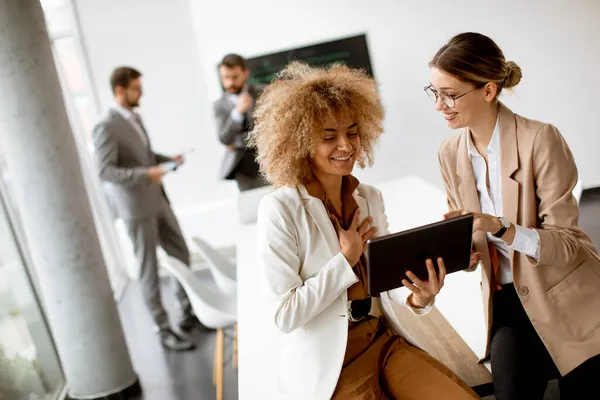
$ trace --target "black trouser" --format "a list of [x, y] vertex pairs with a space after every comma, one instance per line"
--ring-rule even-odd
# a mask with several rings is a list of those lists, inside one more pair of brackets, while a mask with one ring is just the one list
[[547, 350], [531, 323], [518, 297], [514, 285], [510, 284], [493, 294], [493, 321], [491, 351], [491, 362], [495, 396], [497, 400], [542, 400], [549, 380], [559, 378], [559, 385], [561, 393], [560, 400], [575, 400], [600, 399], [600, 356], [593, 357], [562, 378]]

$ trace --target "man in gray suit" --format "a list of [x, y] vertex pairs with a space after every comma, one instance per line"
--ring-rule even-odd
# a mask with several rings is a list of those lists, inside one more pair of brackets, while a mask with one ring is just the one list
[[[110, 81], [114, 96], [114, 104], [93, 130], [93, 139], [101, 181], [107, 182], [106, 189], [116, 216], [124, 221], [133, 243], [140, 270], [140, 281], [145, 302], [153, 317], [156, 330], [164, 347], [173, 350], [180, 351], [194, 349], [194, 344], [182, 335], [176, 333], [171, 329], [168, 316], [162, 304], [158, 272], [158, 262], [156, 249], [159, 244], [170, 255], [189, 265], [190, 257], [188, 249], [177, 220], [172, 210], [161, 182], [167, 170], [168, 162], [175, 162], [178, 167], [184, 161], [182, 156], [170, 157], [153, 152], [149, 139], [140, 117], [134, 110], [138, 106], [142, 94], [141, 73], [130, 67], [119, 67], [113, 71]], [[178, 324], [180, 329], [189, 330], [199, 323], [193, 314], [189, 301], [182, 287], [172, 278], [178, 302]]]
[[248, 133], [253, 127], [252, 113], [255, 101], [264, 87], [260, 85], [248, 85], [247, 81], [250, 71], [246, 68], [245, 61], [240, 55], [230, 54], [225, 56], [219, 66], [219, 71], [224, 93], [214, 104], [214, 112], [218, 130], [218, 137], [222, 144], [226, 146], [226, 150], [221, 169], [221, 179], [236, 179], [240, 191], [250, 190], [267, 184], [259, 173], [254, 151], [246, 147], [245, 141]]

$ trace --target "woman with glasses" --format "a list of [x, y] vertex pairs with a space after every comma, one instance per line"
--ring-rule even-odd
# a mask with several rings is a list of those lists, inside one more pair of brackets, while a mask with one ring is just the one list
[[570, 149], [555, 126], [516, 115], [498, 100], [501, 91], [516, 86], [521, 80], [521, 70], [514, 62], [506, 61], [500, 48], [488, 37], [475, 33], [464, 33], [456, 36], [440, 49], [430, 63], [431, 81], [425, 90], [452, 129], [460, 129], [459, 133], [443, 143], [439, 152], [439, 162], [450, 209], [447, 218], [467, 213], [474, 213], [474, 247], [481, 259], [483, 299], [489, 338], [487, 349], [491, 362], [496, 400], [542, 400], [549, 379], [559, 378], [561, 399], [600, 399], [600, 390], [596, 382], [600, 376], [600, 258], [588, 235], [578, 227], [579, 205], [571, 193], [577, 182], [577, 169]]

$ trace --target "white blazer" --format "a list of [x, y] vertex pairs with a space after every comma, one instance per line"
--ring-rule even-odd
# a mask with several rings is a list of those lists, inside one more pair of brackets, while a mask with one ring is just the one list
[[[259, 206], [257, 222], [258, 261], [273, 307], [274, 322], [278, 329], [277, 342], [272, 345], [277, 347], [277, 389], [282, 399], [323, 400], [330, 399], [336, 387], [344, 359], [348, 336], [347, 289], [359, 280], [341, 251], [337, 234], [322, 201], [309, 195], [304, 185], [296, 188], [284, 187], [275, 191], [263, 198]], [[370, 215], [373, 219], [372, 225], [378, 228], [377, 235], [383, 235], [389, 232], [381, 193], [373, 187], [361, 184], [353, 194], [361, 211], [361, 220]], [[401, 288], [380, 294], [381, 308], [393, 328], [402, 333], [399, 323], [392, 310], [390, 300], [405, 305], [409, 292], [406, 288]], [[419, 312], [412, 312], [423, 314], [429, 311], [430, 307]]]

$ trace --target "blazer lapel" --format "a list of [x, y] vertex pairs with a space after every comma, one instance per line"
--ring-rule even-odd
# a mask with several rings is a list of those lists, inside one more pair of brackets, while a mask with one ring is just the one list
[[459, 193], [462, 201], [463, 209], [467, 211], [481, 213], [481, 208], [471, 162], [468, 152], [467, 145], [467, 140], [469, 132], [467, 127], [461, 134], [462, 136], [459, 144], [459, 148], [457, 154], [457, 174], [462, 180], [458, 187]]
[[220, 99], [220, 107], [223, 109], [225, 114], [230, 114], [235, 107], [235, 104], [229, 98], [227, 93], [224, 93]]
[[353, 196], [358, 206], [361, 211], [361, 214], [359, 223], [366, 218], [366, 217], [371, 216], [368, 205], [367, 201], [362, 195], [357, 188], [354, 192]]
[[[338, 236], [322, 201], [309, 195], [305, 187], [301, 185], [298, 190], [303, 201], [306, 209], [315, 222], [328, 247], [332, 257], [339, 253], [341, 249]], [[352, 195], [356, 201], [361, 212], [361, 220], [370, 215], [367, 201], [360, 193], [357, 188]]]
[[315, 222], [326, 243], [332, 257], [339, 253], [341, 249], [339, 242], [338, 236], [322, 201], [309, 195], [304, 185], [301, 185], [297, 188], [302, 199], [306, 209]]
[[[126, 118], [117, 111], [111, 108], [110, 112], [114, 119], [118, 120], [120, 124], [125, 132], [129, 131], [126, 137], [130, 140], [133, 140], [140, 144], [140, 148], [143, 148], [145, 152], [149, 147], [149, 140], [147, 135], [145, 132], [145, 128], [141, 125], [143, 132], [146, 138], [147, 142], [145, 144], [140, 135], [140, 134], [132, 125]], [[133, 137], [135, 139], [130, 139]]]
[[[501, 103], [499, 105], [499, 121], [500, 147], [501, 180], [502, 206], [503, 216], [513, 223], [517, 225], [518, 212], [519, 184], [512, 177], [514, 173], [519, 167], [519, 163], [516, 130], [516, 120], [512, 111]], [[512, 265], [514, 255], [514, 251], [509, 249], [510, 260]]]
[[[472, 164], [468, 153], [467, 140], [470, 133], [467, 127], [462, 133], [457, 156], [457, 173], [462, 181], [458, 187], [463, 207], [467, 211], [481, 213], [481, 206], [479, 200], [477, 186], [474, 178]], [[490, 258], [487, 242], [487, 237], [484, 232], [478, 231], [473, 234], [472, 243], [475, 250], [481, 253], [482, 261], [480, 264], [482, 271], [482, 297], [485, 299], [489, 298], [491, 285], [492, 268]], [[491, 325], [489, 305], [486, 309], [484, 306], [484, 316], [489, 333]]]
[[134, 116], [142, 131], [146, 139], [147, 147], [151, 148], [150, 144], [150, 141], [149, 136], [140, 116], [138, 114], [134, 114]]

